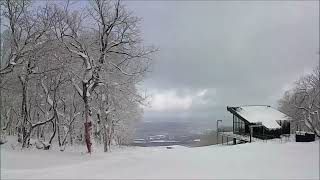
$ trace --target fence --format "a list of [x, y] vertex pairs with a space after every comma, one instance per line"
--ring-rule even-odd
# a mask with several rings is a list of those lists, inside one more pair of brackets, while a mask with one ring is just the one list
[[[248, 134], [234, 134], [231, 132], [220, 132], [222, 133], [218, 133], [218, 135], [217, 140], [218, 138], [217, 144], [227, 145], [232, 144], [232, 145], [245, 143], [250, 142], [250, 135]], [[283, 134], [279, 136], [270, 135], [262, 134], [255, 134], [251, 137], [251, 141], [254, 142], [260, 141], [261, 142], [266, 142], [270, 141], [272, 142], [277, 141], [282, 143], [283, 142], [295, 141], [293, 140], [294, 136], [290, 134]]]

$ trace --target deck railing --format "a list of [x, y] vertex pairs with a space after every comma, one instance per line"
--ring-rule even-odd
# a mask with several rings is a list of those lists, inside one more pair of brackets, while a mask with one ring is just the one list
[[[231, 144], [228, 142], [233, 141], [232, 145], [233, 144], [235, 144], [234, 141], [234, 139], [241, 143], [243, 143], [250, 142], [250, 134], [244, 133], [239, 134], [235, 134], [232, 132], [222, 132], [217, 135], [221, 136], [217, 138], [220, 139], [221, 139], [221, 143], [217, 142], [219, 144]], [[257, 141], [261, 141], [266, 142], [270, 140], [278, 140], [282, 142], [285, 141], [290, 141], [290, 134], [275, 135], [261, 134], [253, 134], [252, 138], [251, 136], [251, 141], [253, 142]]]

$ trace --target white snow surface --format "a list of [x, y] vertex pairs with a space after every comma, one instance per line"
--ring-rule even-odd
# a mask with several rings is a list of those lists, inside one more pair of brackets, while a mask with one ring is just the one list
[[[165, 147], [133, 147], [119, 148], [114, 150], [110, 153], [96, 152], [91, 155], [79, 152], [79, 149], [69, 149], [69, 152], [61, 152], [54, 150], [47, 151], [32, 149], [22, 150], [18, 149], [14, 150], [8, 145], [1, 145], [1, 179], [90, 179], [196, 179], [306, 179], [319, 179], [319, 141], [308, 143], [285, 142], [275, 141], [269, 141], [265, 142], [257, 142], [230, 146], [224, 145], [191, 148], [180, 146], [172, 146], [173, 150]], [[81, 145], [80, 149], [84, 152], [84, 147]]]
[[170, 142], [174, 143], [172, 142], [178, 142], [180, 141], [170, 140], [152, 140], [154, 141], [149, 141], [155, 143], [167, 142], [171, 143]]
[[290, 120], [290, 118], [288, 116], [281, 112], [269, 106], [242, 106], [237, 109], [238, 114], [247, 120], [252, 123], [262, 123], [262, 125], [269, 129], [277, 129], [282, 127], [276, 122], [279, 121], [286, 120]]

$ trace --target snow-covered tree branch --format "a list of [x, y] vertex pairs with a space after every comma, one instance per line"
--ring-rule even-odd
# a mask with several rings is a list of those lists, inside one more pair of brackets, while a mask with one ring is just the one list
[[[320, 121], [319, 117], [320, 107], [320, 83], [319, 66], [313, 72], [302, 77], [296, 83], [296, 87], [290, 91], [286, 92], [283, 98], [279, 101], [280, 109], [281, 110], [288, 114], [295, 119], [298, 129], [306, 129], [315, 133], [320, 138]], [[304, 122], [302, 127], [300, 122]]]

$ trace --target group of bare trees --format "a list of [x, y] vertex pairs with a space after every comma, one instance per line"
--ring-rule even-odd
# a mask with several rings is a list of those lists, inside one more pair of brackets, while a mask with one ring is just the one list
[[42, 3], [36, 7], [30, 0], [3, 0], [1, 4], [1, 21], [2, 25], [1, 42], [0, 90], [1, 94], [1, 138], [4, 142], [4, 135], [16, 135], [23, 148], [28, 147], [33, 144], [30, 140], [36, 139], [35, 144], [38, 148], [49, 149], [55, 141], [63, 151], [66, 144], [85, 143], [87, 147], [88, 152], [92, 152], [92, 144], [95, 142], [104, 144], [104, 150], [108, 151], [113, 141], [119, 144], [128, 143], [134, 131], [134, 126], [141, 118], [143, 112], [141, 106], [146, 98], [138, 92], [137, 84], [143, 80], [152, 62], [151, 57], [156, 49], [144, 46], [139, 29], [139, 19], [131, 14], [119, 1], [103, 0], [92, 0], [88, 2], [88, 7], [82, 11], [73, 10], [72, 5], [68, 2], [57, 4], [53, 2]]
[[294, 88], [286, 92], [283, 97], [279, 101], [279, 109], [293, 118], [294, 124], [293, 122], [293, 127], [297, 130], [301, 130], [310, 131], [316, 134], [316, 136], [320, 137], [320, 77], [320, 70], [318, 66], [312, 73], [302, 76], [296, 83]]

